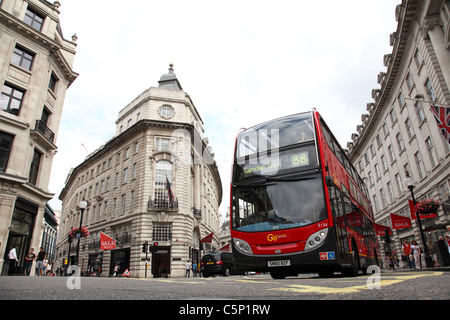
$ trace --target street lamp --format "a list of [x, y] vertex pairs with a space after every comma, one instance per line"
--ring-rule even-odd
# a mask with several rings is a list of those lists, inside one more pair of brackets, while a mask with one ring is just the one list
[[[416, 219], [420, 234], [423, 245], [423, 251], [424, 249], [426, 267], [428, 268], [432, 268], [433, 267], [433, 263], [430, 256], [427, 246], [422, 228], [421, 219], [420, 220], [420, 215], [417, 211], [416, 214]], [[410, 190], [414, 207], [416, 207], [416, 201], [414, 195], [413, 188], [414, 190], [414, 181], [410, 176], [408, 170], [404, 173], [406, 174], [406, 178], [404, 179], [404, 183], [409, 190]]]
[[80, 233], [77, 240], [77, 246], [76, 259], [76, 263], [78, 266], [79, 262], [79, 253], [80, 247], [81, 233], [83, 217], [84, 212], [87, 206], [87, 202], [83, 200], [82, 202], [81, 200], [78, 206], [81, 212], [80, 218], [80, 222], [79, 229]]

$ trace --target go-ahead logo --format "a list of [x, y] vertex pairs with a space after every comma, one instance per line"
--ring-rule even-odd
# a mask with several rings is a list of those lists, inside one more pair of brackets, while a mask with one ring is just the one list
[[287, 236], [286, 234], [282, 234], [276, 235], [272, 234], [268, 234], [267, 239], [267, 240], [271, 242], [274, 241], [272, 242], [278, 241], [279, 238], [286, 238]]

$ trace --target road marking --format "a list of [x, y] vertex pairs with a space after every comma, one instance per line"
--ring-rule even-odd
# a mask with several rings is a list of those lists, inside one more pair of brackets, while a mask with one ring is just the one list
[[[283, 291], [287, 292], [308, 293], [336, 294], [343, 293], [356, 293], [369, 289], [366, 283], [362, 284], [364, 285], [360, 285], [340, 288], [332, 287], [309, 286], [305, 285], [288, 285], [287, 287], [267, 289], [273, 291]], [[420, 273], [405, 275], [389, 275], [386, 280], [382, 274], [380, 282], [380, 286], [387, 286], [402, 282], [404, 281], [422, 277], [433, 276], [438, 276], [443, 274], [443, 272], [435, 272], [431, 273]], [[360, 280], [366, 281], [368, 277], [363, 277], [365, 278]]]

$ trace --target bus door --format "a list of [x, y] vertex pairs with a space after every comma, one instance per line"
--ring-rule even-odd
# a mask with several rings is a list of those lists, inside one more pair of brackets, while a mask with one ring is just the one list
[[347, 231], [346, 224], [346, 219], [343, 208], [343, 202], [342, 193], [340, 189], [334, 186], [329, 186], [330, 200], [330, 204], [337, 238], [337, 242], [339, 249], [340, 258], [344, 260], [348, 260], [350, 256], [350, 251], [349, 251]]

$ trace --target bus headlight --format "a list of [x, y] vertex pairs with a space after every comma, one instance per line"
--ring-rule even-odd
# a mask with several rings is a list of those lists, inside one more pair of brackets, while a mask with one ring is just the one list
[[247, 242], [240, 239], [235, 238], [233, 239], [235, 246], [235, 248], [239, 251], [245, 254], [253, 254], [252, 250], [250, 246]]
[[328, 231], [328, 229], [323, 229], [311, 235], [307, 240], [305, 248], [305, 252], [307, 250], [311, 250], [319, 246], [323, 243], [326, 238]]

